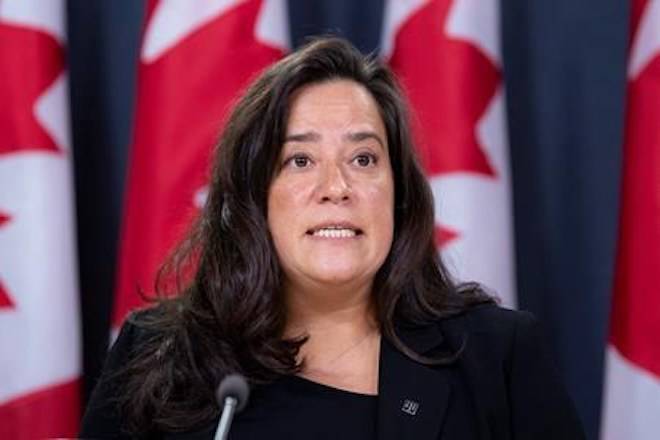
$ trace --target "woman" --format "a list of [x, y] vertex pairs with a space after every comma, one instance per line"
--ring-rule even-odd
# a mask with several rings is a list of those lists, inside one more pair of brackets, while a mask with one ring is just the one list
[[314, 41], [271, 67], [253, 83], [231, 113], [219, 144], [207, 203], [189, 237], [162, 272], [161, 287], [172, 280], [178, 296], [130, 316], [109, 356], [103, 376], [88, 405], [82, 428], [82, 437], [114, 437], [212, 438], [220, 411], [213, 395], [218, 382], [229, 373], [238, 372], [249, 379], [253, 391], [248, 406], [233, 422], [230, 438], [460, 439], [582, 438], [583, 434], [571, 404], [539, 342], [537, 327], [530, 315], [501, 309], [475, 285], [455, 285], [438, 257], [434, 240], [434, 213], [431, 193], [416, 159], [402, 95], [388, 69], [374, 59], [365, 58], [344, 40], [330, 38]]

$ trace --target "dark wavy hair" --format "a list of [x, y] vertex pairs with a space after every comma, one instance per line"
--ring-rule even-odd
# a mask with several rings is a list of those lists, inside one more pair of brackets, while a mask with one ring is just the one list
[[130, 319], [142, 335], [138, 350], [118, 374], [121, 385], [118, 402], [130, 432], [145, 432], [153, 429], [179, 431], [206, 424], [219, 414], [214, 395], [214, 388], [227, 373], [236, 372], [243, 374], [254, 384], [266, 383], [280, 376], [299, 372], [301, 367], [295, 358], [305, 338], [285, 339], [283, 333], [287, 317], [282, 294], [282, 273], [267, 225], [267, 198], [285, 136], [291, 95], [304, 85], [342, 79], [354, 81], [370, 92], [377, 104], [386, 129], [395, 188], [394, 237], [390, 252], [374, 279], [373, 296], [376, 316], [383, 336], [410, 358], [429, 364], [448, 363], [456, 358], [452, 354], [431, 360], [416, 353], [404, 344], [394, 329], [400, 323], [421, 324], [456, 315], [476, 304], [493, 301], [475, 284], [455, 285], [438, 255], [434, 236], [434, 208], [431, 190], [416, 158], [403, 95], [392, 72], [376, 58], [363, 55], [344, 39], [326, 37], [314, 40], [265, 70], [251, 85], [232, 110], [217, 146], [207, 201], [186, 239], [162, 268], [157, 285], [159, 307], [132, 315]]

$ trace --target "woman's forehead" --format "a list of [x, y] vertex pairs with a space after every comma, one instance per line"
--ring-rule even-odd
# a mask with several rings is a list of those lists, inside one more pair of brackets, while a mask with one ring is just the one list
[[321, 131], [330, 129], [354, 132], [375, 132], [382, 136], [386, 132], [378, 104], [369, 91], [363, 86], [355, 81], [342, 79], [320, 83], [310, 84], [302, 87], [292, 95], [286, 122], [286, 136], [290, 137], [313, 131]]

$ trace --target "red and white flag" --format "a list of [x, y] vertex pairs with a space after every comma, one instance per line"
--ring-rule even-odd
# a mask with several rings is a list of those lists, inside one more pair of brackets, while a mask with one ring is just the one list
[[119, 275], [113, 322], [115, 328], [120, 325], [127, 313], [142, 302], [138, 294], [138, 287], [147, 292], [152, 292], [157, 269], [176, 242], [180, 239], [205, 198], [211, 151], [221, 131], [223, 120], [232, 103], [253, 77], [264, 68], [283, 56], [290, 44], [286, 0], [208, 0], [201, 2], [182, 0], [150, 0], [148, 10], [139, 69], [137, 114], [124, 217], [119, 266]]
[[0, 183], [0, 439], [28, 439], [58, 436], [73, 436], [77, 433], [79, 413], [79, 383], [81, 364], [71, 142], [69, 134], [68, 83], [65, 61], [65, 1], [0, 0]]
[[459, 279], [478, 281], [494, 290], [506, 306], [515, 306], [515, 274], [511, 183], [503, 85], [501, 71], [499, 0], [387, 0], [382, 41], [383, 53], [403, 84], [411, 104], [415, 134], [435, 197], [438, 242], [446, 262]]
[[628, 68], [627, 108], [619, 237], [607, 359], [602, 438], [606, 440], [657, 440], [660, 436], [660, 0], [634, 0], [633, 5], [632, 36]]

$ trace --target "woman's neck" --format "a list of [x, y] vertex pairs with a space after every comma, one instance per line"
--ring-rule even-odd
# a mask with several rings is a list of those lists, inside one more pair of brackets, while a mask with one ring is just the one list
[[285, 334], [286, 338], [308, 336], [307, 342], [302, 346], [297, 358], [303, 365], [302, 375], [318, 382], [344, 389], [371, 394], [377, 393], [377, 380], [380, 334], [375, 316], [371, 292], [324, 292], [321, 296], [318, 291], [311, 293], [287, 290], [287, 324]]
[[311, 336], [325, 336], [333, 339], [358, 336], [363, 335], [374, 328], [376, 323], [370, 285], [358, 289], [322, 288], [310, 289], [288, 286], [285, 291], [287, 314], [287, 323], [284, 336], [289, 337], [299, 336], [305, 334]]

